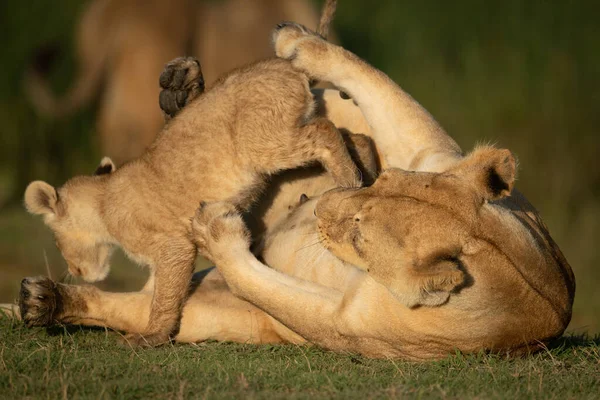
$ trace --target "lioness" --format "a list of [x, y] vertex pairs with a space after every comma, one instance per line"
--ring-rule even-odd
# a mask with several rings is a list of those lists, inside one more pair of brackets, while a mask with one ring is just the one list
[[[352, 160], [341, 135], [328, 119], [316, 116], [308, 74], [292, 67], [289, 60], [277, 58], [259, 62], [232, 72], [200, 96], [168, 123], [144, 155], [118, 169], [107, 159], [99, 168], [97, 176], [73, 178], [57, 189], [42, 181], [32, 182], [25, 191], [25, 205], [31, 213], [43, 215], [46, 223], [54, 232], [56, 243], [68, 264], [71, 274], [92, 282], [104, 279], [109, 271], [109, 256], [117, 244], [135, 261], [152, 269], [156, 278], [150, 319], [143, 336], [136, 336], [136, 343], [152, 345], [165, 343], [176, 328], [196, 256], [196, 249], [190, 238], [190, 220], [200, 201], [226, 201], [245, 211], [252, 204], [271, 174], [319, 161], [332, 175], [335, 182], [342, 187], [361, 187], [360, 173]], [[180, 72], [192, 70], [187, 58], [168, 65], [164, 80], [179, 82]], [[330, 0], [326, 4], [326, 11], [334, 2]]]
[[292, 20], [313, 25], [318, 19], [318, 12], [310, 0], [89, 0], [81, 13], [74, 36], [78, 72], [67, 92], [62, 96], [55, 96], [45, 76], [48, 51], [41, 51], [39, 59], [25, 75], [25, 89], [37, 113], [53, 117], [64, 117], [89, 104], [97, 95], [101, 95], [98, 107], [96, 127], [103, 154], [110, 156], [118, 165], [140, 156], [162, 128], [164, 119], [156, 106], [157, 87], [155, 83], [166, 62], [182, 54], [193, 55], [202, 61], [204, 73], [210, 83], [225, 73], [244, 64], [272, 56], [272, 49], [267, 40], [272, 26], [283, 20]]
[[[488, 147], [477, 148], [466, 157], [428, 112], [385, 75], [343, 48], [330, 44], [300, 26], [288, 24], [275, 32], [275, 46], [279, 57], [290, 58], [293, 66], [317, 79], [330, 81], [354, 100], [343, 100], [335, 89], [318, 92], [319, 109], [340, 128], [369, 134], [376, 144], [383, 171], [371, 188], [337, 189], [329, 174], [283, 174], [259, 214], [265, 227], [263, 245], [256, 256], [248, 250], [248, 234], [238, 213], [227, 203], [207, 204], [196, 212], [191, 233], [203, 252], [215, 262], [217, 268], [194, 276], [176, 340], [183, 342], [196, 342], [211, 339], [256, 343], [313, 343], [332, 350], [357, 352], [371, 357], [440, 358], [459, 350], [519, 353], [540, 349], [547, 341], [562, 334], [570, 320], [575, 287], [573, 272], [534, 209], [514, 187], [515, 160], [509, 151]], [[20, 299], [22, 318], [30, 325], [65, 323], [107, 326], [119, 330], [144, 332], [152, 306], [152, 279], [140, 293], [105, 293], [93, 287], [59, 284], [42, 277], [24, 279]]]

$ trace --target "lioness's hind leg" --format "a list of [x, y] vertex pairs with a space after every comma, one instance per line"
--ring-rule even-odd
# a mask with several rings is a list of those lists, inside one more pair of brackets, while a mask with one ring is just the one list
[[199, 61], [192, 57], [179, 57], [169, 62], [160, 76], [159, 81], [161, 90], [159, 97], [159, 104], [167, 119], [174, 117], [180, 110], [204, 92], [205, 85], [201, 68]]
[[380, 151], [382, 167], [387, 168], [391, 167], [425, 171], [443, 171], [461, 158], [461, 151], [458, 145], [423, 107], [404, 91], [384, 73], [371, 66], [354, 54], [338, 46], [329, 43], [319, 36], [295, 24], [288, 24], [278, 27], [273, 36], [275, 50], [278, 57], [290, 60], [293, 66], [313, 79], [328, 81], [352, 98], [359, 107], [370, 128], [370, 134]]
[[273, 33], [273, 43], [275, 48], [275, 52], [278, 57], [286, 59], [290, 59], [295, 58], [297, 46], [297, 40], [315, 35], [317, 34], [302, 25], [294, 22], [284, 21], [286, 22], [279, 23]]
[[142, 332], [147, 325], [151, 299], [151, 293], [140, 292], [130, 293], [113, 293], [103, 292], [93, 286], [88, 285], [80, 286], [57, 283], [46, 277], [29, 277], [22, 280], [19, 302], [21, 318], [27, 327], [43, 327], [58, 324], [73, 324], [91, 326], [101, 326], [131, 332]]

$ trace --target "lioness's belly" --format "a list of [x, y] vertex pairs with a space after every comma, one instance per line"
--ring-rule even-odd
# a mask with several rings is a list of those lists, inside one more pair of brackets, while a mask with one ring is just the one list
[[264, 249], [261, 255], [267, 265], [283, 273], [339, 290], [343, 292], [348, 286], [350, 281], [361, 271], [354, 267], [345, 263], [336, 257], [323, 246], [318, 237], [316, 224], [317, 220], [314, 214], [314, 208], [316, 204], [316, 198], [298, 207], [290, 213], [289, 217], [284, 219], [276, 227], [270, 227], [265, 234], [265, 242]]

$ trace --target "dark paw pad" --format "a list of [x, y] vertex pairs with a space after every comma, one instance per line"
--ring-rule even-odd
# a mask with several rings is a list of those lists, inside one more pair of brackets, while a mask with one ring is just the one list
[[194, 57], [180, 57], [168, 63], [165, 68], [159, 79], [159, 84], [162, 90], [159, 96], [159, 104], [164, 113], [170, 117], [174, 116], [191, 101], [203, 93], [205, 86], [200, 64]]
[[30, 327], [39, 326], [48, 326], [53, 324], [59, 296], [57, 292], [56, 285], [53, 281], [45, 277], [35, 277], [31, 278], [26, 278], [22, 280], [19, 298], [19, 306], [22, 319], [26, 326]]

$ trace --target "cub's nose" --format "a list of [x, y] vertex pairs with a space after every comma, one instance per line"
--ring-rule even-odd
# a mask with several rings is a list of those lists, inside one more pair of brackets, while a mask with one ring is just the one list
[[78, 267], [73, 266], [69, 266], [69, 271], [72, 276], [81, 276], [82, 274], [81, 269]]

